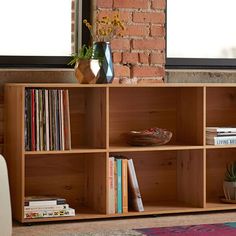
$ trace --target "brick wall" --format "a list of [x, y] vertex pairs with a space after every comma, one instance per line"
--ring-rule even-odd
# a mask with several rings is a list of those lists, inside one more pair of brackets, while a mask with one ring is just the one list
[[127, 83], [154, 82], [161, 82], [164, 76], [165, 52], [165, 30], [164, 26], [165, 22], [165, 16], [164, 12], [165, 6], [165, 0], [95, 0], [95, 9], [96, 13], [99, 18], [105, 15], [109, 15], [112, 11], [119, 10], [121, 19], [125, 22], [126, 29], [122, 38], [114, 38], [111, 43], [112, 47], [115, 72], [115, 82]]

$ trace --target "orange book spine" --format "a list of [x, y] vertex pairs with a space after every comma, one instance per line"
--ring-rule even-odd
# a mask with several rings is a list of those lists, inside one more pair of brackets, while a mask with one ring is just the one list
[[122, 159], [122, 205], [123, 213], [128, 213], [128, 176], [127, 172], [128, 166], [128, 160], [126, 159]]

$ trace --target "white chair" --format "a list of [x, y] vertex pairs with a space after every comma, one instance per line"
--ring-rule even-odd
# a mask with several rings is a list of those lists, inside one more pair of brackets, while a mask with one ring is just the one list
[[7, 168], [6, 163], [4, 158], [0, 154], [0, 235], [3, 236], [11, 236], [12, 234], [12, 218], [11, 209], [10, 198], [9, 185]]

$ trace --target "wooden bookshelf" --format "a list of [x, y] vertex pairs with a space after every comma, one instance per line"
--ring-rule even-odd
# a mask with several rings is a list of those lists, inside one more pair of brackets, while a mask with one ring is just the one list
[[[236, 126], [236, 84], [183, 84], [119, 85], [114, 84], [108, 85], [53, 84], [18, 84], [6, 84], [5, 89], [5, 155], [9, 170], [13, 215], [15, 219], [23, 223], [53, 221], [106, 218], [191, 212], [198, 212], [236, 209], [236, 204], [227, 204], [220, 201], [223, 192], [222, 185], [226, 163], [236, 160], [236, 145], [228, 146], [221, 146], [205, 145], [205, 131], [207, 126]], [[71, 150], [57, 151], [26, 151], [24, 141], [25, 91], [28, 88], [68, 89], [70, 102], [71, 140]], [[144, 212], [135, 212], [131, 210], [127, 213], [121, 214], [108, 214], [108, 158], [112, 155], [123, 155], [133, 159], [144, 206]], [[68, 217], [31, 219], [24, 219], [24, 197], [31, 195], [49, 195], [47, 194], [57, 195], [66, 198], [71, 207], [76, 208], [76, 216]], [[128, 131], [145, 129], [152, 127], [165, 128], [173, 132], [173, 137], [169, 143], [163, 146], [141, 147], [133, 147], [126, 144], [123, 134]]]

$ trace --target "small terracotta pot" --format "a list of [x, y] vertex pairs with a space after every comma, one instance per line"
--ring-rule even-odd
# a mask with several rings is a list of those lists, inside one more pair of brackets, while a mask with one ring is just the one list
[[84, 59], [86, 60], [79, 60], [77, 61], [74, 69], [75, 71], [75, 75], [79, 83], [84, 84], [95, 84], [97, 81], [97, 76], [99, 72], [100, 68], [99, 60], [94, 59], [88, 60]]

